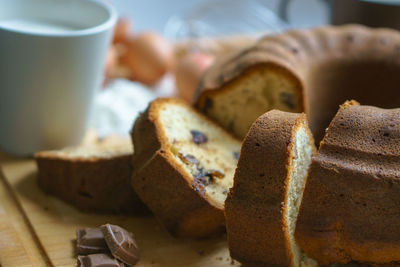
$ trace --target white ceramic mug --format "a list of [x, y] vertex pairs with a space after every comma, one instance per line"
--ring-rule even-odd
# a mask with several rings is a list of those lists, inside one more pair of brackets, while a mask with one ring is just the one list
[[0, 148], [8, 152], [19, 155], [28, 155], [43, 149], [53, 149], [76, 144], [80, 141], [85, 131], [87, 121], [95, 91], [101, 84], [105, 59], [117, 17], [115, 9], [104, 2], [88, 0], [0, 0]]

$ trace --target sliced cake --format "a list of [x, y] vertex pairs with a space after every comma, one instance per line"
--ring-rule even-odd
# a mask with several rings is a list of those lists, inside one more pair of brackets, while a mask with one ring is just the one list
[[259, 117], [253, 124], [244, 140], [237, 169], [234, 178], [234, 185], [228, 195], [225, 205], [226, 221], [229, 249], [232, 257], [244, 264], [259, 266], [316, 266], [315, 261], [306, 257], [293, 239], [297, 216], [307, 178], [307, 172], [315, 150], [313, 138], [308, 126], [305, 114], [291, 113], [274, 110]]
[[365, 266], [375, 266], [381, 264], [400, 261], [400, 109], [385, 109], [369, 106], [362, 106], [352, 100], [342, 105], [331, 123], [321, 144], [317, 155], [313, 158], [297, 222], [295, 237], [301, 248], [311, 257], [326, 265], [337, 263], [345, 263], [354, 261], [363, 262]]
[[131, 160], [133, 151], [131, 141], [127, 138], [116, 136], [111, 136], [104, 139], [100, 139], [92, 136], [83, 145], [75, 147], [69, 147], [65, 149], [39, 152], [35, 154], [35, 158], [38, 168], [38, 181], [41, 188], [47, 192], [56, 196], [82, 210], [86, 211], [122, 213], [126, 212], [131, 213], [140, 213], [145, 210], [145, 207], [133, 190], [130, 185], [130, 179], [132, 172], [132, 164]]
[[339, 105], [348, 99], [356, 99], [366, 104], [387, 108], [400, 107], [400, 74], [400, 32], [388, 29], [373, 29], [358, 25], [344, 25], [342, 26], [324, 26], [311, 29], [296, 29], [262, 38], [252, 46], [218, 60], [205, 74], [198, 87], [197, 108], [240, 138], [244, 138], [251, 125], [259, 116], [272, 109], [294, 112], [306, 112], [315, 138], [319, 142], [322, 138]]
[[148, 108], [137, 120], [132, 131], [132, 138], [135, 149], [133, 159], [135, 163], [132, 184], [138, 195], [170, 233], [174, 235], [200, 238], [219, 233], [224, 230], [224, 203], [228, 192], [233, 182], [233, 178], [241, 143], [225, 131], [181, 100], [175, 99], [157, 99], [150, 104]]

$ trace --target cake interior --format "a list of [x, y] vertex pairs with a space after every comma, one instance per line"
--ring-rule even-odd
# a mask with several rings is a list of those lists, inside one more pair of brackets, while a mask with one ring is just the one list
[[193, 188], [200, 193], [206, 195], [218, 208], [223, 208], [226, 197], [229, 190], [233, 184], [233, 178], [239, 155], [241, 143], [232, 137], [222, 129], [193, 110], [181, 105], [166, 104], [162, 108], [160, 115], [161, 124], [169, 145], [170, 151], [173, 155], [176, 161], [187, 173]]
[[287, 206], [285, 215], [289, 231], [289, 238], [294, 260], [294, 266], [313, 266], [312, 264], [313, 260], [307, 258], [295, 242], [294, 234], [296, 225], [297, 218], [307, 178], [308, 170], [310, 166], [313, 153], [313, 141], [307, 129], [305, 123], [296, 130], [292, 153], [290, 159], [289, 166], [291, 166], [289, 173], [289, 187], [287, 193]]
[[219, 123], [230, 132], [233, 132], [238, 138], [243, 139], [247, 133], [252, 124], [259, 116], [272, 109], [276, 109], [291, 112], [302, 112], [301, 96], [295, 82], [291, 79], [288, 79], [288, 75], [282, 72], [266, 66], [258, 66], [249, 70], [247, 74], [237, 79], [225, 86], [221, 91], [211, 92], [212, 103], [209, 107], [205, 106], [205, 112]]

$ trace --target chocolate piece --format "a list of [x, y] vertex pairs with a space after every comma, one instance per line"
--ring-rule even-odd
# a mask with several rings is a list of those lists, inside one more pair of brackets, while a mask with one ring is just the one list
[[211, 176], [202, 174], [203, 175], [197, 176], [195, 177], [195, 181], [199, 183], [204, 186], [206, 186], [212, 183], [212, 178]]
[[207, 136], [203, 133], [199, 131], [195, 130], [192, 130], [190, 131], [192, 135], [193, 141], [195, 144], [199, 144], [206, 143], [208, 140]]
[[206, 175], [208, 175], [212, 177], [213, 178], [217, 178], [221, 179], [225, 177], [225, 175], [223, 171], [217, 170], [208, 170], [206, 173]]
[[179, 157], [184, 163], [189, 164], [195, 164], [195, 165], [199, 164], [199, 163], [198, 159], [194, 156], [190, 154], [183, 155], [182, 153], [179, 153]]
[[101, 254], [92, 254], [84, 256], [78, 256], [78, 258], [77, 267], [125, 267], [125, 265], [112, 257], [111, 255], [107, 254], [103, 254], [99, 253]]
[[86, 228], [82, 229], [78, 229], [76, 230], [77, 242], [77, 250], [78, 254], [83, 255], [98, 253], [108, 252], [108, 248], [104, 238], [104, 236], [102, 232], [99, 228]]
[[107, 244], [113, 256], [118, 259], [129, 265], [134, 265], [138, 262], [139, 258], [139, 250], [135, 240], [134, 239], [133, 234], [118, 226], [109, 224], [105, 224], [100, 227], [101, 230], [104, 235]]

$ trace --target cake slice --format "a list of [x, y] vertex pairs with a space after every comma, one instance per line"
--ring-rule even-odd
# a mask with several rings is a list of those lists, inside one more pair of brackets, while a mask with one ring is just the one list
[[233, 177], [240, 149], [240, 142], [231, 136], [221, 128], [181, 100], [175, 99], [157, 99], [150, 104], [148, 108], [137, 120], [132, 131], [132, 138], [135, 149], [133, 160], [135, 162], [132, 183], [134, 189], [142, 200], [171, 234], [178, 236], [201, 238], [222, 232], [224, 228], [224, 203], [228, 192], [233, 182]]
[[316, 262], [306, 257], [294, 240], [294, 233], [297, 216], [307, 178], [308, 169], [315, 150], [313, 138], [308, 126], [305, 114], [291, 113], [276, 110], [272, 110], [259, 117], [253, 124], [243, 142], [240, 157], [234, 178], [234, 184], [229, 193], [225, 205], [227, 234], [230, 253], [233, 258], [244, 264], [252, 266], [316, 266]]
[[146, 208], [134, 192], [130, 185], [130, 179], [132, 172], [132, 164], [131, 160], [133, 151], [131, 141], [127, 138], [116, 136], [111, 136], [104, 139], [91, 135], [82, 145], [75, 147], [69, 147], [64, 149], [39, 152], [35, 154], [35, 158], [38, 168], [38, 183], [43, 190], [58, 197], [84, 211], [121, 213], [142, 213]]
[[295, 236], [299, 244], [307, 254], [325, 265], [336, 263], [363, 262], [364, 266], [374, 266], [391, 263], [395, 266], [400, 266], [400, 201], [400, 109], [385, 109], [369, 106], [361, 106], [353, 100], [342, 105], [330, 125], [320, 145], [319, 151], [312, 161], [305, 191], [298, 218]]

